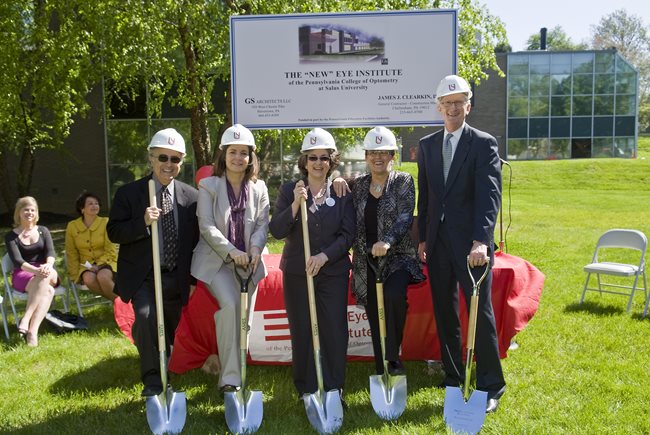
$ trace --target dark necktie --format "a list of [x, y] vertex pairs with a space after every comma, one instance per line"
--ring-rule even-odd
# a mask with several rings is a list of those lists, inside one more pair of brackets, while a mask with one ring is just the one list
[[177, 253], [177, 231], [173, 211], [173, 202], [169, 191], [165, 185], [162, 190], [161, 194], [162, 216], [163, 245], [164, 258], [163, 262], [163, 266], [170, 270], [174, 269], [176, 265]]
[[452, 149], [451, 138], [454, 136], [450, 133], [448, 133], [444, 140], [442, 156], [443, 158], [443, 168], [444, 180], [446, 184], [448, 175], [452, 161]]

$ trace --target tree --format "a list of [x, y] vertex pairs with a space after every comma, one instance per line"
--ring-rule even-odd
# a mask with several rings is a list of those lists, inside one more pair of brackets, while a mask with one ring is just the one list
[[[124, 2], [120, 0], [109, 0], [102, 3], [100, 15], [97, 5], [86, 6], [94, 16], [102, 15], [106, 21], [107, 35], [119, 35], [119, 41], [110, 36], [110, 42], [104, 41], [102, 47], [107, 53], [104, 57], [113, 60], [113, 64], [105, 64], [104, 74], [129, 92], [136, 92], [136, 81], [145, 79], [153, 99], [152, 115], [157, 116], [163, 100], [173, 88], [178, 90], [178, 96], [172, 98], [172, 102], [190, 111], [192, 130], [191, 142], [198, 166], [212, 162], [212, 143], [207, 125], [207, 117], [216, 118], [221, 126], [219, 134], [231, 123], [229, 85], [223, 95], [225, 111], [217, 112], [209, 100], [216, 80], [229, 84], [230, 77], [229, 16], [239, 14], [273, 14], [387, 9], [392, 10], [438, 8], [458, 8], [461, 27], [459, 38], [459, 73], [476, 83], [487, 77], [486, 70], [499, 71], [494, 53], [494, 45], [506, 43], [504, 24], [484, 7], [477, 6], [473, 0], [434, 1], [428, 0], [394, 0], [390, 1], [360, 0], [345, 1], [333, 0], [318, 2], [303, 0], [288, 2], [281, 0], [242, 3], [230, 1], [207, 0], [199, 3], [188, 0], [159, 0], [149, 9], [138, 2]], [[267, 131], [260, 135], [263, 142], [274, 142], [278, 132]], [[301, 133], [288, 132], [286, 144], [296, 144]], [[125, 27], [124, 23], [139, 23], [140, 28]], [[152, 52], [167, 60], [151, 59]], [[127, 64], [141, 66], [136, 70], [126, 68]]]
[[[572, 50], [583, 50], [587, 48], [587, 44], [581, 43], [574, 43], [559, 24], [547, 32], [546, 49], [549, 51]], [[528, 50], [540, 50], [541, 44], [541, 37], [540, 33], [535, 33], [528, 38], [526, 43]]]
[[[592, 27], [592, 43], [594, 49], [605, 49], [614, 48], [639, 71], [639, 101], [641, 106], [650, 104], [650, 30], [640, 17], [630, 14], [624, 9], [619, 9], [610, 14], [603, 17], [597, 25]], [[641, 107], [639, 117], [642, 130], [647, 129], [650, 124], [650, 109]]]
[[[15, 195], [7, 182], [9, 171], [5, 164], [8, 153], [21, 155], [21, 169], [18, 176], [18, 195], [28, 194], [34, 151], [39, 148], [60, 148], [75, 115], [82, 114], [87, 107], [84, 98], [93, 86], [104, 80], [113, 85], [112, 99], [124, 95], [133, 98], [145, 89], [149, 98], [148, 119], [159, 117], [164, 100], [189, 110], [191, 121], [191, 142], [197, 165], [201, 166], [212, 161], [212, 142], [207, 119], [216, 119], [219, 125], [218, 134], [231, 124], [229, 83], [230, 77], [229, 17], [238, 14], [273, 14], [367, 10], [397, 10], [443, 8], [458, 8], [460, 31], [458, 56], [459, 73], [475, 83], [487, 77], [487, 69], [499, 72], [494, 51], [495, 45], [507, 43], [503, 23], [475, 0], [297, 0], [290, 2], [278, 0], [240, 2], [232, 0], [106, 0], [99, 2], [80, 0], [17, 0], [3, 3], [0, 10], [0, 22], [7, 46], [0, 52], [0, 87], [3, 97], [0, 107], [0, 179], [6, 204], [11, 209]], [[223, 108], [214, 108], [211, 98], [217, 81], [224, 85]], [[295, 147], [302, 132], [292, 131], [285, 134], [285, 148]], [[278, 136], [278, 131], [266, 131], [258, 136], [258, 141], [271, 144]], [[346, 131], [336, 131], [337, 136], [351, 135]], [[59, 25], [52, 30], [54, 20]]]
[[[40, 149], [62, 149], [63, 140], [67, 136], [74, 117], [84, 113], [88, 107], [85, 99], [93, 83], [99, 82], [99, 76], [94, 74], [89, 53], [90, 49], [87, 34], [76, 26], [76, 12], [66, 0], [16, 0], [0, 4], [0, 29], [3, 47], [0, 53], [0, 194], [8, 210], [13, 209], [17, 197], [29, 194], [35, 159], [35, 152]], [[18, 157], [17, 167], [9, 168], [8, 159], [11, 154]]]

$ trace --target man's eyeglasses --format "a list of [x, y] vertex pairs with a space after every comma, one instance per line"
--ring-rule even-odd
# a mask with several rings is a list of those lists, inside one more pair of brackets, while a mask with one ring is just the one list
[[165, 154], [160, 154], [156, 156], [154, 156], [158, 161], [162, 163], [166, 163], [170, 159], [172, 163], [177, 164], [181, 162], [181, 158], [177, 156], [169, 156]]
[[445, 101], [440, 104], [446, 108], [451, 108], [453, 107], [460, 108], [464, 107], [467, 103], [468, 101], [466, 100], [462, 101]]
[[312, 162], [315, 162], [319, 160], [322, 162], [330, 162], [331, 158], [328, 156], [315, 156], [311, 155], [307, 157], [308, 160]]

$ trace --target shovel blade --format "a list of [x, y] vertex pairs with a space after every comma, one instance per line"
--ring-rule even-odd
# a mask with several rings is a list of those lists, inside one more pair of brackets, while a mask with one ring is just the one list
[[181, 432], [184, 426], [186, 419], [186, 397], [184, 392], [173, 392], [170, 387], [160, 395], [156, 396], [147, 397], [146, 402], [146, 410], [147, 420], [152, 433], [157, 435], [167, 433], [177, 434]]
[[476, 390], [472, 393], [468, 401], [465, 403], [462, 390], [457, 387], [451, 387], [447, 386], [446, 390], [443, 415], [446, 424], [453, 432], [460, 433], [475, 434], [479, 432], [483, 425], [486, 416], [487, 396], [487, 392]]
[[339, 390], [326, 391], [322, 397], [318, 392], [311, 394], [304, 394], [303, 399], [308, 419], [311, 425], [321, 434], [329, 434], [337, 432], [343, 424], [343, 410]]
[[405, 409], [407, 396], [407, 383], [405, 375], [392, 376], [390, 375], [371, 375], [369, 380], [370, 390], [370, 399], [374, 410], [379, 417], [385, 420], [394, 420], [401, 416]]
[[260, 427], [263, 417], [263, 396], [261, 391], [247, 391], [241, 388], [238, 392], [228, 392], [224, 394], [225, 417], [229, 430], [234, 434], [248, 434], [256, 432]]

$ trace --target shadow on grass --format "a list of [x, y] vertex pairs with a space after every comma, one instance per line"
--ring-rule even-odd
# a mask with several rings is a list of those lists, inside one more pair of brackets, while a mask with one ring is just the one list
[[67, 397], [80, 393], [100, 394], [116, 388], [121, 389], [129, 389], [140, 382], [138, 374], [138, 370], [139, 364], [137, 356], [123, 356], [116, 358], [106, 359], [84, 370], [73, 373], [62, 377], [50, 387], [50, 392], [55, 395]]
[[577, 302], [567, 305], [564, 310], [566, 313], [585, 312], [600, 316], [608, 316], [624, 314], [625, 313], [625, 309], [619, 306], [609, 305], [605, 305], [598, 303], [590, 301], [586, 301], [581, 304]]

